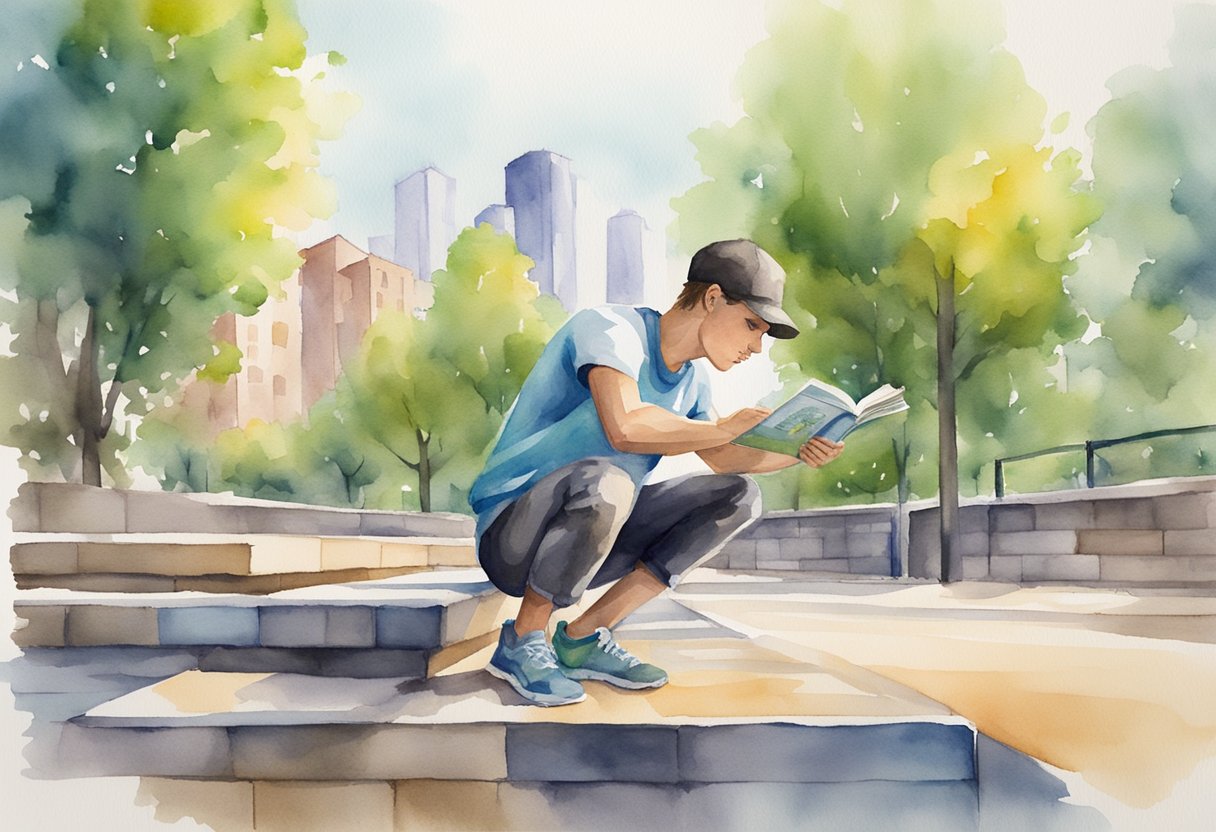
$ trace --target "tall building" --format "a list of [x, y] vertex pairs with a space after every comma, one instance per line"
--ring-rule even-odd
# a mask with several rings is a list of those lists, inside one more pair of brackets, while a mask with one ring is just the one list
[[395, 250], [395, 238], [391, 233], [386, 235], [373, 236], [368, 238], [368, 253], [393, 262], [396, 255]]
[[576, 264], [575, 185], [568, 158], [548, 151], [530, 151], [508, 163], [505, 170], [506, 188], [506, 203], [514, 212], [518, 249], [536, 262], [530, 276], [544, 293], [555, 295], [569, 312], [579, 307]]
[[333, 389], [340, 370], [338, 339], [338, 327], [345, 315], [344, 304], [349, 301], [350, 280], [341, 275], [342, 270], [366, 258], [367, 254], [338, 234], [301, 252], [304, 262], [300, 268], [302, 327], [305, 338], [302, 346], [303, 404], [307, 410], [328, 390]]
[[488, 223], [499, 233], [515, 237], [515, 221], [513, 209], [506, 205], [495, 204], [488, 206], [476, 216], [473, 227], [477, 227], [484, 223]]
[[455, 208], [456, 181], [433, 167], [427, 167], [395, 183], [395, 240], [393, 261], [409, 269], [421, 280], [430, 280], [432, 272], [445, 266], [448, 249], [456, 237]]
[[643, 218], [634, 211], [626, 209], [609, 218], [607, 225], [607, 302], [638, 305], [644, 302], [646, 285], [645, 239], [648, 233], [648, 228]]
[[338, 284], [341, 299], [334, 305], [340, 316], [335, 323], [339, 366], [346, 366], [356, 357], [364, 335], [373, 322], [386, 310], [414, 314], [414, 277], [409, 270], [381, 257], [369, 255], [339, 270]]

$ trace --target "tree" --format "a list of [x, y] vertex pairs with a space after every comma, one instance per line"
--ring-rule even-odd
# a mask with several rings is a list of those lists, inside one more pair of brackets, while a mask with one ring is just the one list
[[[770, 16], [771, 37], [750, 51], [738, 78], [746, 116], [733, 126], [718, 125], [692, 134], [706, 180], [676, 201], [678, 239], [690, 251], [712, 238], [746, 234], [768, 249], [787, 269], [795, 314], [804, 325], [804, 337], [774, 349], [775, 360], [797, 364], [799, 375], [822, 375], [857, 396], [886, 380], [907, 387], [912, 411], [891, 436], [893, 462], [882, 474], [894, 472], [902, 498], [916, 462], [936, 455], [942, 519], [942, 577], [955, 579], [961, 562], [952, 544], [957, 532], [959, 430], [974, 431], [973, 407], [992, 407], [993, 385], [979, 383], [978, 369], [1004, 357], [1008, 371], [1027, 366], [1008, 361], [1014, 350], [1038, 350], [1045, 364], [1054, 346], [1080, 334], [1084, 325], [1061, 284], [1096, 206], [1077, 186], [1079, 154], [1042, 147], [1046, 105], [1025, 82], [1018, 60], [1000, 47], [1003, 36], [995, 3], [956, 4], [930, 0], [845, 0], [838, 11], [818, 3], [779, 2]], [[1016, 413], [1002, 421], [1005, 443], [1018, 442]], [[963, 434], [963, 449], [984, 447], [980, 436]]]
[[0, 363], [0, 385], [20, 393], [7, 399], [0, 424], [30, 470], [58, 467], [63, 476], [100, 486], [102, 464], [119, 476], [115, 437], [124, 412], [141, 416], [160, 404], [196, 368], [221, 375], [229, 369], [226, 352], [210, 340], [210, 325], [224, 312], [250, 315], [299, 262], [293, 244], [274, 229], [299, 229], [333, 209], [333, 192], [317, 173], [317, 139], [331, 138], [352, 108], [352, 98], [322, 95], [305, 69], [304, 33], [288, 0], [229, 0], [214, 3], [84, 0], [79, 17], [66, 29], [47, 68], [24, 64], [5, 94], [0, 113], [0, 196], [9, 220], [15, 211], [24, 216], [14, 272], [5, 288], [15, 294], [2, 311], [14, 334], [13, 357]]
[[513, 240], [485, 225], [463, 231], [449, 250], [446, 269], [434, 272], [435, 300], [424, 321], [415, 321], [398, 314], [385, 314], [367, 331], [357, 362], [347, 369], [338, 395], [348, 411], [357, 415], [365, 435], [381, 445], [417, 476], [420, 510], [432, 511], [435, 487], [442, 477], [453, 494], [443, 502], [456, 509], [464, 508], [464, 498], [503, 419], [544, 346], [565, 315], [553, 298], [543, 298], [526, 275], [533, 261], [518, 252]]
[[[1211, 405], [1216, 398], [1216, 249], [1216, 215], [1212, 201], [1216, 176], [1209, 140], [1216, 123], [1216, 9], [1199, 5], [1179, 7], [1169, 50], [1170, 65], [1160, 70], [1134, 66], [1117, 74], [1107, 83], [1113, 97], [1087, 126], [1093, 138], [1093, 191], [1105, 211], [1092, 230], [1092, 250], [1067, 286], [1100, 328], [1100, 336], [1069, 348], [1069, 383], [1105, 403], [1095, 415], [1093, 431], [1097, 437], [1119, 437], [1148, 430], [1184, 427], [1214, 422]], [[1190, 460], [1177, 459], [1173, 468], [1143, 463], [1138, 470], [1147, 476], [1210, 471], [1213, 442], [1207, 440], [1195, 451], [1195, 439], [1180, 443]], [[1165, 441], [1153, 445], [1158, 459], [1166, 448]]]

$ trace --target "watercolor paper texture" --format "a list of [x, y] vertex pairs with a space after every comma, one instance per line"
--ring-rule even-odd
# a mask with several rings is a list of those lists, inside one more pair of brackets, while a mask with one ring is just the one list
[[[8, 824], [21, 829], [963, 829], [1205, 829], [1216, 804], [1216, 222], [1216, 4], [1138, 0], [783, 0], [643, 3], [264, 0], [21, 0], [0, 11], [0, 495], [10, 572], [1, 584], [0, 775]], [[485, 671], [502, 623], [520, 608], [481, 571], [468, 495], [543, 348], [574, 313], [609, 303], [669, 310], [699, 247], [735, 237], [755, 240], [786, 270], [784, 308], [803, 333], [710, 378], [716, 415], [782, 401], [815, 377], [858, 399], [885, 383], [904, 388], [909, 409], [852, 434], [840, 460], [757, 475], [763, 512], [682, 581], [616, 627], [621, 644], [671, 677], [661, 689], [627, 692], [589, 681], [584, 702], [538, 709]], [[651, 482], [708, 470], [692, 454], [663, 457]]]

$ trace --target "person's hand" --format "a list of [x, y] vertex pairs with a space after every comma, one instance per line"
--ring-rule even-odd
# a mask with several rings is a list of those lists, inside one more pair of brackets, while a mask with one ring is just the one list
[[729, 432], [732, 438], [736, 438], [760, 423], [771, 413], [770, 409], [759, 407], [750, 407], [741, 409], [724, 418], [718, 420], [717, 424]]
[[844, 447], [844, 443], [838, 443], [820, 436], [813, 438], [799, 448], [799, 459], [811, 467], [818, 468], [830, 462], [840, 455]]

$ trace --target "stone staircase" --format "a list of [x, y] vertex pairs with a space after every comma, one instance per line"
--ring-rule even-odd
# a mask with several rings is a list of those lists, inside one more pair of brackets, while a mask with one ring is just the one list
[[[23, 655], [3, 668], [20, 708], [35, 715], [26, 752], [31, 777], [56, 778], [140, 775], [149, 794], [201, 820], [219, 801], [233, 815], [216, 829], [586, 828], [977, 828], [982, 801], [980, 753], [985, 741], [971, 723], [914, 691], [827, 655], [811, 654], [703, 613], [675, 594], [654, 601], [622, 624], [616, 634], [637, 656], [667, 668], [672, 682], [658, 690], [633, 693], [590, 682], [586, 701], [562, 708], [534, 708], [484, 671], [502, 621], [515, 607], [466, 561], [473, 549], [468, 518], [366, 517], [348, 512], [209, 502], [181, 505], [186, 495], [149, 495], [159, 508], [149, 512], [141, 496], [38, 490], [11, 513], [21, 535], [11, 557], [24, 583], [15, 603]], [[368, 570], [369, 579], [299, 587], [297, 575], [332, 577], [350, 569]], [[136, 581], [137, 590], [99, 591], [98, 579]], [[410, 569], [405, 575], [371, 575], [378, 569]], [[46, 576], [79, 579], [48, 587]], [[223, 591], [216, 575], [243, 587]]]

